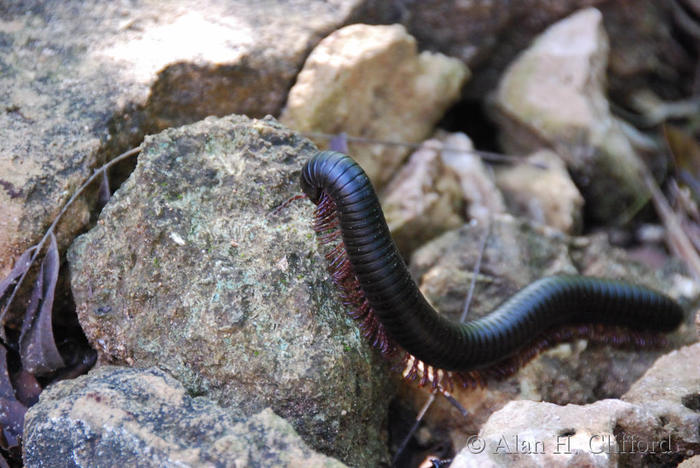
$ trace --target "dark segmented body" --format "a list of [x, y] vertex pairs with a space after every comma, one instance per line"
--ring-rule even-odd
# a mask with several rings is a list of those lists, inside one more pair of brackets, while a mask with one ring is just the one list
[[349, 261], [350, 266], [335, 265], [335, 271], [341, 270], [336, 279], [347, 289], [358, 291], [354, 303], [370, 311], [370, 318], [380, 323], [379, 335], [384, 334], [417, 359], [429, 366], [446, 371], [467, 372], [482, 369], [511, 358], [546, 331], [562, 325], [593, 323], [627, 327], [639, 331], [667, 332], [677, 327], [683, 319], [683, 311], [677, 303], [665, 295], [647, 288], [619, 281], [572, 275], [545, 277], [525, 287], [484, 318], [461, 324], [439, 315], [426, 300], [411, 277], [391, 237], [375, 192], [363, 170], [348, 156], [333, 151], [319, 152], [304, 166], [301, 176], [301, 188], [313, 202], [330, 206], [331, 213], [322, 211], [319, 216], [327, 218], [319, 224], [324, 229], [337, 226], [342, 237], [341, 248], [345, 252], [331, 261]]

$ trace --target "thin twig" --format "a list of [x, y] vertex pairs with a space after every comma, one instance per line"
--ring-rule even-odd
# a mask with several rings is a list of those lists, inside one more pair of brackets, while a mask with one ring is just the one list
[[[492, 162], [502, 162], [524, 164], [528, 164], [543, 169], [547, 169], [548, 167], [538, 163], [525, 160], [522, 156], [505, 154], [473, 149], [466, 152], [477, 155], [484, 160]], [[345, 135], [345, 139], [349, 142], [353, 142], [367, 144], [374, 144], [388, 146], [399, 146], [414, 149], [419, 149], [424, 143], [414, 143], [370, 138]], [[301, 132], [302, 135], [308, 138], [319, 138], [331, 140], [339, 135], [337, 134], [318, 132]], [[448, 151], [458, 153], [463, 153], [466, 151], [462, 148], [440, 147], [441, 151]]]
[[[96, 171], [83, 183], [66, 203], [49, 227], [39, 243], [35, 247], [36, 249], [29, 262], [31, 266], [41, 252], [43, 246], [54, 230], [61, 218], [67, 211], [70, 206], [84, 190], [88, 186], [96, 179], [101, 176], [103, 171], [105, 171], [114, 165], [140, 152], [142, 146], [138, 146], [123, 153], [114, 158], [105, 164]], [[20, 277], [15, 285], [11, 294], [0, 315], [0, 326], [4, 325], [4, 318], [12, 302], [20, 288], [30, 268], [28, 268]]]
[[486, 231], [480, 242], [478, 257], [473, 269], [472, 276], [467, 296], [465, 302], [462, 314], [460, 318], [460, 323], [462, 323], [466, 320], [470, 307], [476, 283], [476, 280], [480, 270], [483, 257], [488, 239], [490, 237], [491, 227], [491, 222], [489, 218], [486, 227]]
[[398, 459], [406, 447], [412, 436], [418, 428], [424, 416], [429, 408], [432, 404], [435, 399], [436, 394], [438, 390], [434, 389], [431, 393], [428, 399], [424, 404], [416, 418], [412, 426], [407, 435], [403, 440], [396, 453], [391, 463], [395, 466]]
[[650, 172], [644, 167], [641, 171], [643, 180], [648, 189], [651, 194], [651, 198], [658, 214], [668, 232], [667, 241], [669, 248], [685, 263], [693, 277], [700, 282], [700, 256], [686, 235], [680, 222], [667, 201]]

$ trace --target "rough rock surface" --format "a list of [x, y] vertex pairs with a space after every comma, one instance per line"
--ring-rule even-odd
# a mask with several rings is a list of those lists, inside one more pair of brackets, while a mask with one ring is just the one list
[[583, 406], [575, 405], [559, 406], [548, 402], [512, 401], [491, 416], [479, 432], [458, 455], [451, 466], [458, 468], [477, 466], [554, 466], [559, 467], [592, 466], [596, 467], [673, 465], [695, 454], [700, 448], [700, 369], [697, 364], [700, 359], [700, 342], [660, 357], [643, 377], [620, 400], [610, 399]]
[[393, 237], [402, 253], [407, 256], [416, 248], [440, 234], [463, 224], [465, 220], [474, 218], [484, 221], [492, 213], [501, 213], [505, 203], [480, 158], [473, 154], [473, 146], [470, 139], [463, 133], [441, 135], [435, 139], [428, 140], [408, 159], [381, 194], [381, 201], [385, 216]]
[[[279, 112], [295, 76], [314, 43], [347, 20], [363, 0], [296, 0], [288, 2], [209, 1], [204, 5], [182, 0], [165, 4], [153, 1], [101, 0], [44, 3], [28, 0], [0, 3], [0, 100], [4, 105], [0, 117], [3, 140], [0, 161], [0, 277], [4, 277], [16, 257], [37, 240], [78, 185], [108, 158], [139, 143], [144, 134], [167, 126], [196, 121], [212, 114], [243, 113], [258, 117]], [[63, 249], [88, 220], [86, 203], [77, 203], [59, 228], [58, 242]]]
[[298, 178], [303, 163], [316, 152], [314, 146], [270, 119], [250, 120], [239, 115], [220, 119], [210, 118], [192, 125], [168, 130], [146, 139], [136, 169], [105, 207], [95, 228], [75, 241], [69, 252], [72, 286], [80, 323], [102, 362], [161, 367], [181, 381], [190, 393], [207, 396], [222, 405], [236, 407], [248, 415], [268, 406], [291, 422], [308, 443], [353, 465], [372, 466], [383, 456], [381, 426], [389, 399], [380, 358], [368, 347], [338, 301], [311, 231], [312, 205], [308, 202], [293, 203], [277, 215], [269, 213], [292, 195], [299, 193]]
[[470, 139], [463, 133], [455, 133], [442, 135], [438, 132], [443, 142], [441, 155], [444, 164], [452, 171], [457, 174], [463, 197], [467, 203], [467, 217], [484, 223], [491, 216], [505, 212], [505, 205], [502, 195], [493, 180], [493, 175], [490, 170], [477, 155], [472, 152], [474, 148]]
[[449, 229], [453, 229], [463, 224], [464, 203], [456, 175], [445, 167], [440, 157], [440, 141], [428, 140], [412, 154], [406, 164], [402, 166], [381, 195], [381, 202], [385, 217], [393, 238], [397, 246], [405, 257], [419, 246]]
[[541, 150], [527, 157], [524, 163], [505, 167], [496, 170], [496, 184], [503, 193], [511, 213], [527, 218], [533, 221], [553, 227], [569, 234], [575, 233], [580, 230], [582, 221], [582, 209], [584, 201], [578, 189], [571, 179], [561, 159], [553, 152], [549, 150]]
[[[400, 25], [378, 26], [355, 24], [336, 31], [321, 41], [309, 56], [292, 89], [280, 119], [285, 125], [302, 132], [346, 133], [367, 138], [406, 142], [420, 142], [428, 136], [449, 105], [456, 101], [467, 74], [466, 67], [458, 60], [427, 52], [418, 53], [415, 39]], [[365, 170], [375, 184], [381, 186], [389, 180], [408, 152], [406, 147], [350, 143], [350, 152]]]
[[[643, 435], [648, 439], [669, 434], [674, 444], [685, 451], [693, 451], [697, 454], [700, 450], [700, 342], [693, 345], [682, 348], [659, 358], [649, 370], [622, 396], [622, 400], [642, 407], [651, 414], [656, 423], [650, 427], [639, 424], [633, 429], [629, 427], [631, 422], [624, 426], [628, 433]], [[630, 459], [636, 458], [633, 454], [629, 454]]]
[[[622, 250], [611, 248], [602, 236], [574, 238], [564, 235], [559, 231], [502, 215], [494, 217], [490, 230], [481, 225], [466, 225], [442, 235], [414, 252], [410, 267], [413, 276], [426, 296], [440, 312], [455, 320], [460, 319], [482, 238], [489, 232], [468, 318], [474, 319], [485, 315], [519, 289], [540, 277], [558, 273], [579, 273], [594, 276], [619, 278], [675, 294], [673, 283], [677, 274], [671, 269], [652, 270], [630, 261]], [[670, 345], [664, 349], [619, 349], [582, 340], [561, 344], [546, 351], [507, 380], [490, 382], [486, 389], [469, 390], [455, 389], [454, 396], [470, 413], [466, 419], [443, 398], [438, 398], [425, 417], [429, 425], [449, 431], [455, 447], [463, 447], [468, 436], [477, 432], [485, 420], [495, 411], [513, 399], [543, 400], [560, 404], [572, 403], [585, 404], [604, 398], [618, 398], [649, 368], [656, 358], [671, 347], [695, 341], [694, 329], [688, 324], [669, 337]], [[430, 393], [409, 384], [401, 387], [401, 398], [417, 412]], [[686, 303], [698, 298], [680, 298]]]
[[268, 408], [247, 418], [240, 415], [234, 407], [226, 409], [203, 397], [191, 398], [180, 383], [158, 368], [138, 369], [104, 366], [76, 379], [58, 382], [42, 393], [39, 402], [30, 409], [26, 417], [24, 447], [25, 466], [74, 467], [80, 466], [219, 467], [275, 466], [284, 467], [345, 467], [341, 462], [315, 452], [305, 444], [290, 425]]
[[645, 191], [640, 173], [641, 164], [632, 146], [616, 120], [611, 114], [605, 94], [605, 73], [608, 55], [608, 40], [603, 27], [601, 13], [595, 9], [587, 9], [576, 13], [548, 28], [509, 68], [501, 80], [495, 98], [495, 114], [502, 126], [501, 138], [508, 151], [515, 153], [530, 152], [546, 146], [552, 147], [563, 158], [586, 199], [586, 210], [598, 221], [616, 219], [624, 209], [636, 202]]

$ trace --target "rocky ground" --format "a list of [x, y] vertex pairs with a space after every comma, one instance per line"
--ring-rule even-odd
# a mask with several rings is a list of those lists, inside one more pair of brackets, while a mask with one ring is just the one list
[[[431, 459], [455, 459], [451, 466], [694, 466], [700, 452], [700, 350], [695, 313], [699, 300], [697, 181], [700, 176], [700, 9], [693, 0], [619, 2], [592, 0], [502, 2], [332, 0], [174, 2], [165, 9], [160, 2], [0, 2], [0, 93], [5, 104], [0, 120], [4, 144], [0, 157], [0, 289], [2, 332], [0, 378], [0, 449], [9, 466], [424, 466]], [[524, 285], [551, 273], [574, 273], [624, 279], [666, 292], [684, 305], [688, 318], [661, 348], [621, 349], [579, 340], [547, 350], [513, 376], [482, 389], [455, 389], [450, 400], [403, 380], [362, 337], [330, 282], [310, 224], [314, 207], [306, 200], [282, 205], [297, 193], [302, 163], [340, 133], [377, 188], [390, 228], [421, 290], [442, 313], [459, 320], [472, 279], [475, 287], [468, 318], [481, 317]], [[71, 198], [98, 167], [136, 145], [140, 149], [113, 166], [76, 198]], [[34, 267], [20, 254], [41, 241]], [[427, 401], [432, 401], [414, 433], [408, 431]], [[28, 278], [10, 302], [14, 283], [25, 270]]]

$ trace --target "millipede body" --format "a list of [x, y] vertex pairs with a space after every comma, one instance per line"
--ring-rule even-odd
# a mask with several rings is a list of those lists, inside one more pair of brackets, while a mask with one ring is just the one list
[[[507, 375], [531, 358], [541, 349], [555, 342], [580, 337], [611, 337], [607, 341], [644, 343], [652, 333], [673, 331], [683, 320], [683, 309], [666, 295], [650, 289], [620, 281], [573, 275], [545, 277], [525, 287], [483, 318], [463, 323], [452, 321], [437, 313], [418, 289], [392, 239], [377, 197], [369, 179], [359, 165], [346, 155], [331, 151], [324, 151], [317, 154], [306, 163], [301, 174], [301, 187], [309, 199], [317, 205], [314, 227], [322, 243], [334, 243], [334, 247], [326, 254], [333, 280], [339, 288], [352, 316], [358, 320], [366, 336], [384, 353], [390, 355], [403, 349], [410, 368], [407, 378], [422, 374], [421, 383], [431, 382], [434, 386], [454, 378], [466, 384], [482, 384], [486, 377]], [[629, 333], [606, 334], [605, 330], [624, 327]]]

